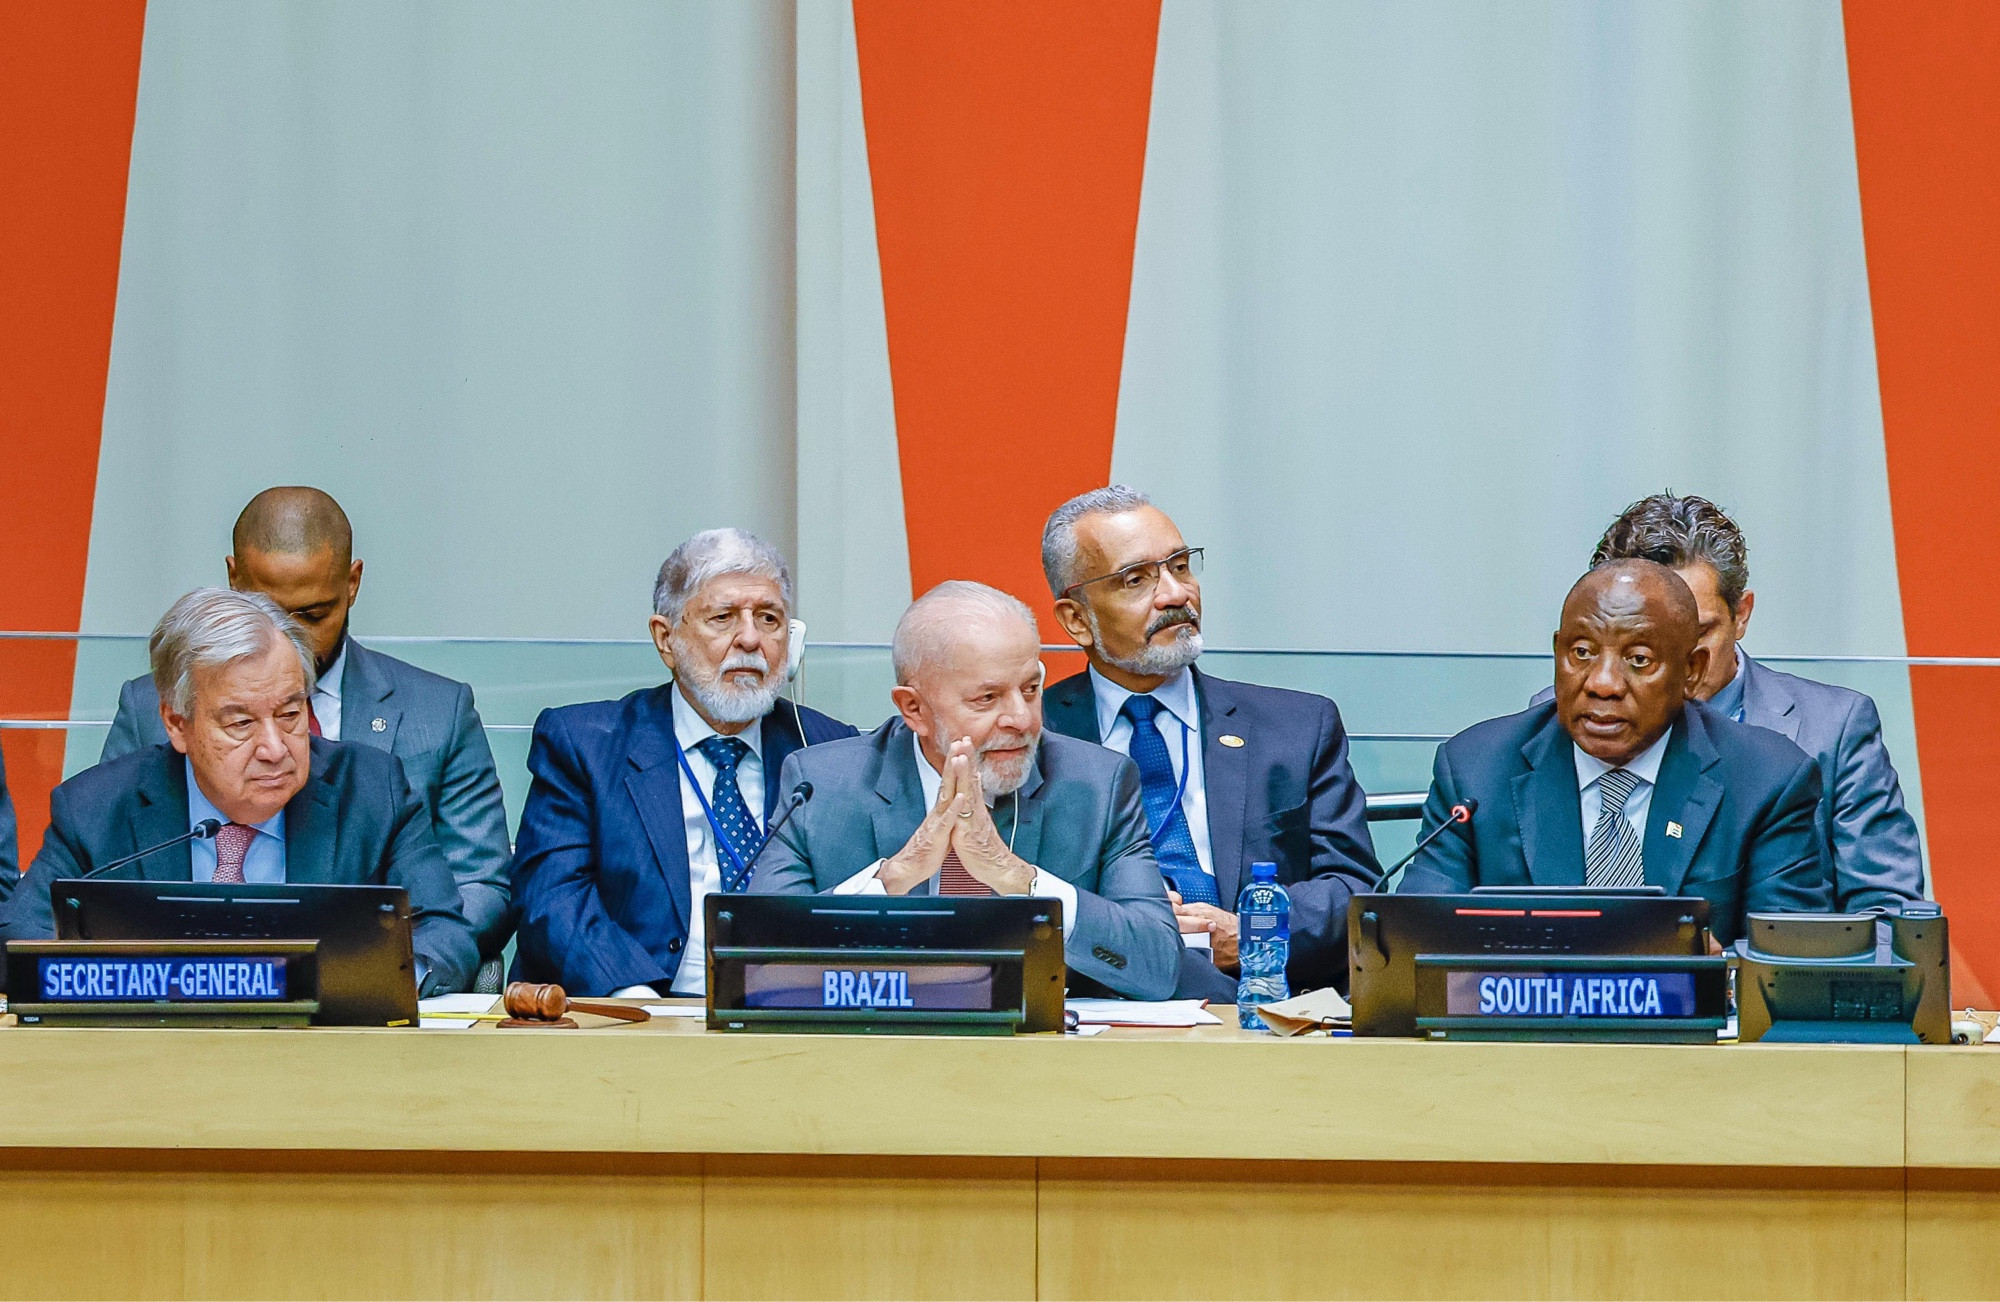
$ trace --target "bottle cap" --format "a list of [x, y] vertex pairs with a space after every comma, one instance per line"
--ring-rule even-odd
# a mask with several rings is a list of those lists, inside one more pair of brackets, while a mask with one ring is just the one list
[[1276, 881], [1277, 867], [1274, 862], [1266, 861], [1256, 861], [1251, 864], [1251, 875], [1253, 881]]

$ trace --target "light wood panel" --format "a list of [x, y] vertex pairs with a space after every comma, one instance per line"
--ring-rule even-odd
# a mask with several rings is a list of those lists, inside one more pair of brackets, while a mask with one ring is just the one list
[[698, 1158], [543, 1160], [441, 1164], [400, 1153], [393, 1162], [313, 1154], [260, 1154], [254, 1163], [229, 1154], [175, 1155], [183, 1170], [146, 1153], [93, 1162], [85, 1155], [44, 1155], [0, 1169], [0, 1223], [11, 1227], [6, 1266], [0, 1270], [0, 1294], [29, 1298], [607, 1298], [700, 1296], [701, 1186]]
[[1913, 1170], [1909, 1174], [1907, 1193], [1907, 1238], [1908, 1284], [1906, 1296], [1913, 1299], [2000, 1299], [2000, 1171]]
[[1400, 1164], [1082, 1162], [1046, 1160], [1041, 1164], [1039, 1292], [1043, 1298], [1287, 1298], [1772, 1297], [1875, 1298], [1901, 1295], [1904, 1284], [1902, 1187], [1898, 1172], [1512, 1167]]
[[[417, 1032], [405, 1031], [4, 1030], [0, 1044], [0, 1145], [63, 1146], [820, 1153], [1836, 1166], [1901, 1166], [1903, 1159], [1903, 1051], [1893, 1047], [1446, 1044], [1393, 1040], [1279, 1040], [1218, 1026], [1200, 1031], [985, 1038], [725, 1035], [665, 1021], [626, 1030]], [[229, 1107], [194, 1112], [184, 1105], [220, 1078], [239, 1084]], [[896, 1081], [895, 1107], [874, 1103]]]
[[705, 1287], [709, 1298], [1022, 1298], [1035, 1293], [1036, 1213], [1035, 1163], [1029, 1159], [984, 1160], [903, 1158], [739, 1157], [708, 1158], [705, 1211]]
[[1906, 1049], [1907, 1139], [1909, 1164], [1914, 1167], [1959, 1168], [2000, 1168], [2000, 1044], [1975, 1047], [1943, 1046]]

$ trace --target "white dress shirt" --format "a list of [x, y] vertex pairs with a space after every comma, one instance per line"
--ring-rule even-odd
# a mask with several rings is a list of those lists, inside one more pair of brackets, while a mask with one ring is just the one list
[[340, 652], [333, 663], [317, 679], [310, 700], [313, 717], [318, 723], [322, 737], [330, 741], [339, 741], [341, 737], [342, 711], [342, 690], [345, 661], [348, 645], [347, 639], [343, 638]]
[[[714, 766], [697, 747], [708, 738], [719, 735], [682, 695], [673, 711], [676, 737], [699, 786], [699, 798], [686, 770], [681, 771], [681, 796], [690, 878], [690, 909], [689, 926], [681, 961], [671, 986], [674, 995], [699, 996], [705, 995], [705, 897], [720, 890], [720, 848], [701, 802], [711, 799], [716, 773]], [[737, 767], [737, 786], [753, 819], [762, 827], [765, 785], [761, 753], [761, 720], [735, 735], [750, 748]], [[739, 854], [753, 854], [756, 846], [735, 847]]]
[[1639, 755], [1624, 766], [1611, 765], [1591, 756], [1573, 744], [1576, 771], [1579, 784], [1584, 842], [1587, 851], [1602, 810], [1602, 790], [1598, 780], [1618, 767], [1622, 767], [1639, 780], [1623, 806], [1623, 815], [1643, 842], [1651, 797], [1672, 732], [1671, 728]]
[[[1057, 898], [1063, 902], [1063, 935], [1067, 941], [1075, 928], [1078, 900], [1078, 889], [1069, 882], [1037, 867], [1028, 892], [1030, 896]], [[923, 751], [920, 738], [911, 733], [926, 814], [936, 804], [942, 783], [942, 776], [932, 765]], [[886, 860], [880, 859], [834, 887], [832, 894], [865, 894], [886, 895], [886, 890], [877, 873]], [[997, 798], [988, 794], [987, 805], [997, 810], [999, 800], [1006, 799], [1012, 807], [1012, 818], [1017, 821], [1019, 817], [1018, 795]], [[1004, 836], [1013, 829], [1005, 815], [995, 813], [995, 828]]]
[[[1180, 805], [1202, 870], [1213, 878], [1214, 870], [1206, 808], [1204, 763], [1198, 698], [1191, 669], [1186, 668], [1150, 694], [1164, 707], [1154, 716], [1153, 726], [1160, 732], [1182, 792]], [[1129, 758], [1134, 725], [1122, 712], [1125, 702], [1135, 694], [1104, 677], [1092, 666], [1087, 670], [1093, 690], [1099, 734], [1103, 745]], [[1184, 752], [1188, 771], [1183, 782], [1182, 763]]]

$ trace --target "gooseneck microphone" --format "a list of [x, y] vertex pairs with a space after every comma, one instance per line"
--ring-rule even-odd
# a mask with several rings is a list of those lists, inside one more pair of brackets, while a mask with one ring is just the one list
[[213, 838], [221, 829], [224, 823], [218, 819], [210, 818], [199, 821], [189, 832], [126, 856], [98, 866], [82, 874], [73, 880], [88, 880], [111, 872], [158, 852], [190, 841]]
[[[787, 798], [784, 807], [770, 825], [756, 852], [752, 855], [745, 869], [747, 875], [754, 875], [754, 868], [763, 853], [775, 838], [778, 832], [794, 813], [811, 799], [814, 790], [812, 782], [801, 780]], [[748, 876], [744, 884], [747, 888]]]
[[1429, 834], [1421, 839], [1412, 850], [1384, 874], [1378, 887], [1378, 893], [1387, 893], [1390, 880], [1412, 863], [1419, 853], [1450, 828], [1459, 825], [1469, 825], [1479, 805], [1479, 801], [1472, 797], [1468, 797], [1450, 807], [1447, 818]]

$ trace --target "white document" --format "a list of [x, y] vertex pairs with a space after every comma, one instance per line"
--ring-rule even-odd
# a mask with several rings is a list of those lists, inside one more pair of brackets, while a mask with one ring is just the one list
[[656, 1004], [644, 1006], [646, 1012], [657, 1018], [705, 1018], [707, 1008], [703, 1005], [676, 1005]]
[[488, 993], [460, 993], [439, 995], [419, 1000], [420, 1014], [424, 1016], [475, 1015], [496, 1011], [499, 996]]
[[1067, 1008], [1077, 1013], [1081, 1024], [1092, 1024], [1147, 1027], [1180, 1028], [1220, 1024], [1220, 1019], [1206, 1011], [1201, 1000], [1184, 1000], [1148, 1002], [1113, 999], [1074, 999], [1066, 1001]]

